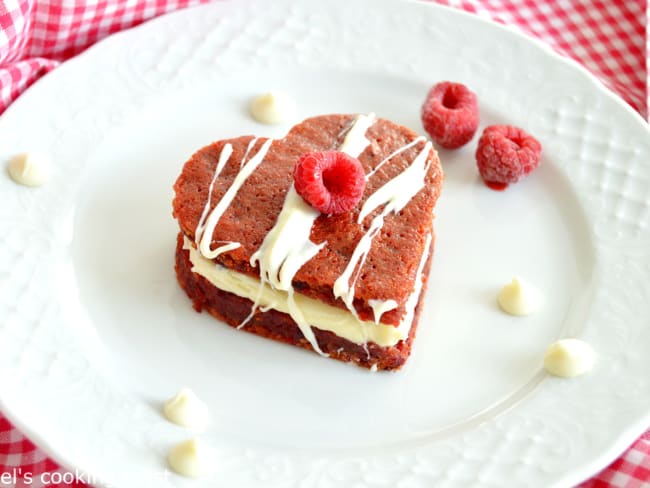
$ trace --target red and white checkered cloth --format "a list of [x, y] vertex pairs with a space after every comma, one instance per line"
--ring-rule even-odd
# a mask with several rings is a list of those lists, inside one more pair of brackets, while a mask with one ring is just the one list
[[[650, 41], [647, 33], [649, 14], [647, 2], [639, 0], [434, 0], [440, 2], [516, 28], [547, 43], [560, 53], [573, 58], [581, 63], [645, 117], [648, 113]], [[199, 0], [0, 0], [0, 114], [4, 111], [29, 85], [67, 59], [110, 34], [133, 26], [161, 14], [208, 1]], [[0, 488], [87, 486], [48, 458], [0, 414]], [[614, 487], [621, 488], [650, 487], [650, 431], [639, 439], [614, 463], [580, 486], [584, 488]]]

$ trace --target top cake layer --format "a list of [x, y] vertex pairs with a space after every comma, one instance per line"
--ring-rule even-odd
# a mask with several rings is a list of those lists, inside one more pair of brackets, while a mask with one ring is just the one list
[[[247, 136], [217, 142], [201, 149], [186, 163], [175, 185], [174, 213], [184, 234], [195, 243], [209, 216], [219, 204], [223, 210], [211, 236], [211, 250], [229, 242], [237, 247], [217, 256], [213, 261], [251, 276], [260, 277], [259, 263], [250, 262], [276, 224], [293, 183], [293, 169], [300, 156], [308, 152], [340, 149], [345, 140], [362, 151], [357, 156], [367, 176], [366, 187], [360, 203], [353, 210], [337, 215], [318, 215], [311, 226], [309, 240], [320, 248], [293, 275], [293, 288], [298, 292], [342, 308], [346, 307], [342, 299], [335, 298], [333, 291], [335, 284], [346, 271], [357, 248], [362, 240], [370, 245], [365, 261], [353, 261], [349, 282], [354, 284], [354, 308], [362, 320], [373, 320], [372, 303], [394, 301], [394, 308], [385, 312], [381, 318], [383, 324], [398, 325], [405, 313], [405, 305], [415, 287], [417, 271], [427, 244], [433, 233], [433, 209], [441, 188], [443, 176], [438, 157], [430, 144], [411, 130], [384, 119], [365, 119], [365, 127], [359, 127], [359, 117], [354, 115], [326, 115], [308, 119], [292, 128], [285, 138], [273, 141]], [[414, 162], [422, 168], [423, 187], [412, 189], [419, 176], [413, 172], [415, 180], [403, 177]], [[391, 198], [401, 210], [389, 212], [373, 221], [387, 207], [384, 198]], [[378, 233], [363, 238], [372, 226]], [[351, 131], [357, 131], [356, 141], [350, 141]], [[359, 223], [359, 215], [364, 207], [367, 213]], [[234, 193], [233, 183], [242, 185]]]

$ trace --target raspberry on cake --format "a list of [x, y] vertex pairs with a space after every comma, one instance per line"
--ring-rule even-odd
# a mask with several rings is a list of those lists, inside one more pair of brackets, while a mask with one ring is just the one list
[[343, 152], [337, 151], [325, 151], [323, 152], [307, 153], [300, 158], [294, 170], [294, 185], [298, 193], [313, 207], [323, 213], [330, 214], [338, 214], [349, 210], [356, 206], [363, 194], [365, 186], [365, 174], [361, 165], [358, 160]]
[[[233, 327], [304, 348], [338, 360], [354, 362], [367, 368], [389, 370], [400, 368], [409, 356], [422, 305], [433, 249], [433, 210], [442, 185], [443, 174], [436, 152], [426, 139], [395, 123], [369, 115], [336, 115], [315, 116], [293, 127], [283, 139], [276, 140], [246, 136], [219, 141], [199, 150], [186, 163], [174, 186], [173, 213], [180, 226], [176, 254], [176, 270], [179, 283], [192, 300], [197, 311], [205, 310]], [[310, 203], [315, 187], [301, 196], [297, 190], [304, 181], [294, 180], [301, 157], [316, 152], [307, 169], [351, 168], [359, 164], [366, 185], [360, 185], [357, 176], [345, 179], [334, 173], [320, 182], [332, 190], [331, 198], [343, 197], [343, 206], [314, 208]], [[355, 188], [335, 187], [343, 180]], [[336, 178], [336, 185], [326, 182], [327, 178]], [[303, 174], [309, 184], [313, 175]]]

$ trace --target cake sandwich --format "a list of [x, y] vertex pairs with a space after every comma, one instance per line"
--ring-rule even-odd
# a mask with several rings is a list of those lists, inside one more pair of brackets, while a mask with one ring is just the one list
[[[284, 138], [278, 140], [246, 136], [218, 141], [199, 150], [186, 162], [174, 186], [173, 214], [179, 225], [175, 265], [178, 281], [198, 311], [204, 310], [232, 327], [314, 351], [318, 354], [375, 370], [392, 370], [400, 368], [409, 356], [416, 332], [431, 263], [434, 240], [433, 211], [442, 186], [443, 174], [437, 154], [429, 141], [404, 126], [370, 115], [338, 114], [313, 117], [294, 126]], [[321, 207], [304, 195], [304, 175], [298, 172], [297, 163], [310, 158], [317, 163], [324, 153], [336, 159], [352, 159], [359, 169], [358, 201], [349, 208]], [[314, 176], [323, 186], [342, 184], [349, 175], [318, 174]]]

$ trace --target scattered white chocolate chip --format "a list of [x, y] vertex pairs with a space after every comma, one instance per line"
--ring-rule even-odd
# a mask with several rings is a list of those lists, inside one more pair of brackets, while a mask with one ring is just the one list
[[203, 429], [207, 426], [209, 419], [209, 414], [207, 406], [201, 401], [191, 389], [187, 388], [182, 388], [175, 396], [166, 401], [163, 408], [163, 412], [166, 418], [172, 422], [185, 427], [199, 429]]
[[536, 311], [541, 306], [541, 294], [538, 289], [526, 281], [519, 277], [514, 277], [511, 282], [503, 287], [498, 295], [498, 303], [501, 309], [507, 313], [512, 315], [523, 316], [528, 315]]
[[197, 438], [192, 438], [175, 445], [170, 451], [167, 460], [170, 467], [177, 473], [184, 476], [195, 478], [206, 474], [209, 470], [212, 464], [212, 453], [210, 448]]
[[8, 170], [10, 175], [15, 182], [27, 186], [39, 186], [43, 184], [49, 179], [51, 170], [51, 163], [48, 157], [44, 155], [36, 153], [24, 153], [16, 155], [10, 162]]
[[592, 347], [588, 344], [581, 340], [568, 338], [569, 339], [562, 339], [550, 345], [546, 351], [544, 358], [544, 367], [550, 373], [556, 376], [568, 378], [578, 376], [584, 374], [592, 368], [595, 362], [595, 353]]
[[286, 95], [280, 92], [269, 92], [258, 96], [253, 99], [250, 106], [251, 115], [259, 122], [266, 124], [277, 124], [287, 120], [292, 116], [295, 111], [295, 106], [291, 99]]

